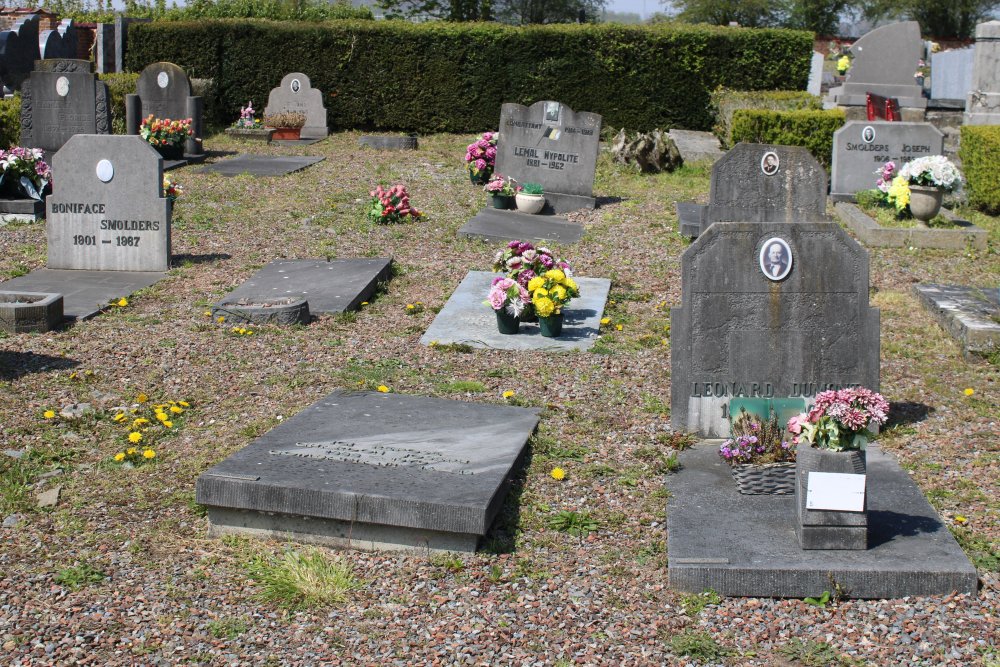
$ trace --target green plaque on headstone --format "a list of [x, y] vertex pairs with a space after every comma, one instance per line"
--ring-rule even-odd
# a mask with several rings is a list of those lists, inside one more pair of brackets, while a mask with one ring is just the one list
[[778, 423], [784, 430], [790, 418], [805, 411], [806, 405], [806, 400], [800, 397], [790, 398], [737, 397], [730, 399], [728, 410], [730, 428], [743, 410], [757, 417], [762, 421], [769, 419], [772, 412], [777, 416]]
[[786, 429], [789, 419], [805, 411], [806, 407], [806, 400], [800, 396], [795, 398], [776, 398], [771, 400], [771, 406], [777, 416], [779, 424]]

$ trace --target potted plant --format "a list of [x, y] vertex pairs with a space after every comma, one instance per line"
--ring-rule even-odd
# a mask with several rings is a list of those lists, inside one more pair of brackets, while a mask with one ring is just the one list
[[52, 176], [50, 167], [43, 159], [43, 150], [36, 148], [14, 147], [9, 150], [0, 150], [0, 196], [10, 199], [22, 199], [27, 198], [42, 202], [51, 191]]
[[304, 126], [306, 121], [306, 117], [304, 113], [298, 112], [287, 112], [282, 112], [265, 115], [263, 120], [264, 125], [269, 128], [273, 128], [274, 132], [272, 138], [276, 140], [299, 140], [301, 131]]
[[183, 159], [185, 142], [193, 135], [192, 122], [191, 118], [181, 120], [159, 119], [151, 114], [145, 118], [140, 126], [140, 136], [149, 143], [166, 159], [178, 160]]
[[233, 124], [233, 125], [225, 130], [226, 134], [235, 137], [262, 141], [269, 143], [274, 132], [274, 128], [266, 128], [260, 119], [254, 117], [255, 110], [250, 100], [246, 107], [241, 107], [239, 117]]
[[520, 322], [519, 317], [524, 309], [530, 302], [531, 297], [526, 289], [516, 281], [508, 277], [500, 276], [493, 279], [486, 303], [492, 307], [496, 315], [498, 329], [501, 334], [518, 334]]
[[750, 413], [741, 407], [739, 416], [731, 423], [731, 437], [720, 446], [719, 454], [731, 467], [732, 476], [741, 494], [762, 494], [775, 495], [790, 494], [794, 492], [796, 455], [793, 443], [786, 439], [784, 429], [779, 425], [777, 416], [772, 410], [766, 419]]
[[[493, 261], [493, 271], [502, 272], [526, 288], [531, 279], [543, 274], [550, 269], [561, 269], [566, 277], [572, 277], [572, 270], [570, 264], [565, 260], [557, 257], [553, 251], [544, 246], [536, 246], [531, 243], [516, 240], [510, 242], [503, 248], [497, 251]], [[529, 304], [522, 312], [520, 318], [522, 322], [533, 322], [538, 320], [533, 307]]]
[[515, 197], [516, 204], [518, 212], [529, 214], [536, 214], [540, 212], [544, 206], [545, 202], [543, 187], [540, 184], [527, 182], [517, 190]]
[[397, 184], [389, 188], [384, 188], [381, 184], [370, 192], [370, 199], [365, 208], [366, 215], [371, 222], [378, 224], [392, 224], [404, 222], [407, 217], [417, 219], [423, 214], [410, 204], [410, 198], [403, 184]]
[[515, 191], [511, 180], [504, 177], [500, 174], [493, 174], [492, 178], [484, 187], [484, 191], [490, 195], [493, 208], [503, 210], [511, 209], [514, 204]]
[[843, 76], [847, 73], [851, 65], [851, 61], [850, 57], [846, 55], [842, 55], [837, 61], [836, 67], [838, 75]]
[[[943, 155], [933, 155], [917, 158], [903, 165], [893, 183], [901, 193], [906, 188], [910, 213], [923, 226], [937, 215], [940, 210], [944, 192], [953, 192], [959, 190], [962, 184], [962, 175], [958, 168]], [[897, 187], [897, 180], [901, 181]]]
[[563, 322], [564, 308], [572, 298], [580, 296], [579, 289], [575, 281], [560, 269], [551, 269], [533, 278], [528, 283], [527, 291], [531, 294], [531, 301], [538, 318], [541, 335], [547, 337], [557, 337], [561, 334]]
[[475, 184], [486, 184], [493, 172], [495, 164], [497, 139], [497, 133], [491, 132], [484, 132], [478, 140], [468, 145], [465, 157], [471, 182]]

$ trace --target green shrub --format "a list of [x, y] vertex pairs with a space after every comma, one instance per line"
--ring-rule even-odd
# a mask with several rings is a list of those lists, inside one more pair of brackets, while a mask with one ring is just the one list
[[674, 127], [709, 129], [709, 92], [720, 86], [756, 89], [789, 89], [805, 87], [812, 53], [812, 33], [784, 30], [672, 25], [632, 26], [617, 24], [514, 27], [495, 23], [469, 23], [382, 21], [335, 21], [318, 24], [237, 20], [191, 22], [155, 22], [130, 26], [126, 68], [137, 72], [152, 61], [174, 61], [193, 77], [214, 78], [213, 99], [204, 101], [209, 121], [229, 125], [249, 98], [261, 104], [286, 73], [300, 71], [309, 76], [313, 86], [323, 92], [330, 127], [428, 132], [473, 132], [496, 127], [501, 103], [558, 100], [577, 110], [601, 113], [605, 124], [639, 130]]
[[845, 123], [844, 110], [836, 109], [827, 110], [777, 111], [768, 111], [742, 109], [734, 111], [732, 125], [732, 142], [763, 143], [806, 147], [828, 171], [831, 165], [833, 133]]
[[19, 93], [15, 93], [11, 98], [0, 98], [0, 148], [6, 149], [13, 145], [18, 145], [20, 141], [20, 133], [21, 129], [20, 116], [20, 109], [21, 101]]
[[997, 169], [1000, 159], [1000, 126], [975, 126], [963, 125], [961, 129], [961, 139], [959, 155], [967, 185], [969, 205], [992, 215], [1000, 214], [1000, 174]]
[[125, 134], [126, 124], [125, 95], [136, 93], [138, 73], [122, 72], [124, 73], [115, 73], [99, 74], [99, 79], [107, 84], [110, 94], [112, 134]]
[[731, 139], [732, 117], [737, 109], [752, 109], [778, 111], [805, 110], [822, 110], [822, 102], [819, 97], [804, 91], [745, 91], [720, 88], [711, 94], [711, 105], [715, 120], [713, 131], [718, 137], [725, 148], [730, 148], [733, 143]]

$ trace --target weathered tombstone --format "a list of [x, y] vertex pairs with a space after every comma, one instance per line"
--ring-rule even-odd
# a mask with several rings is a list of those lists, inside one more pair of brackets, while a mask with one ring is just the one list
[[974, 48], [969, 48], [950, 50], [932, 54], [931, 59], [931, 98], [938, 107], [944, 104], [959, 106], [963, 105], [966, 97], [973, 88], [972, 81], [972, 74], [974, 67]]
[[32, 14], [18, 20], [10, 30], [0, 32], [0, 77], [7, 92], [17, 91], [28, 77], [36, 60], [39, 60], [39, 18], [37, 14]]
[[682, 201], [677, 204], [680, 231], [683, 235], [697, 237], [710, 225], [719, 221], [764, 222], [825, 221], [827, 177], [825, 170], [806, 148], [776, 145], [740, 143], [715, 162], [712, 169], [709, 202], [706, 206]]
[[162, 193], [163, 170], [161, 157], [149, 144], [138, 137], [115, 135], [109, 136], [75, 135], [53, 157], [54, 191], [47, 199], [48, 268], [53, 269], [76, 269], [106, 271], [167, 271], [170, 257], [170, 204]]
[[285, 112], [297, 112], [304, 113], [306, 117], [306, 123], [299, 134], [302, 139], [326, 138], [329, 133], [327, 122], [327, 112], [322, 100], [322, 92], [317, 89], [312, 88], [309, 77], [302, 73], [296, 72], [285, 75], [279, 86], [271, 90], [263, 115]]
[[810, 397], [823, 390], [857, 385], [879, 390], [879, 311], [869, 307], [869, 266], [867, 252], [836, 223], [713, 223], [682, 255], [682, 305], [671, 310], [671, 414], [673, 429], [694, 432], [706, 437], [728, 436], [726, 406], [730, 397]]
[[863, 36], [850, 48], [854, 58], [843, 85], [829, 92], [833, 100], [839, 106], [865, 106], [867, 93], [896, 98], [901, 107], [925, 109], [927, 105], [920, 86], [916, 85], [914, 74], [919, 61], [924, 55], [924, 45], [921, 39], [919, 24], [915, 21], [907, 21], [878, 27]]
[[56, 59], [75, 58], [77, 54], [77, 46], [78, 38], [76, 28], [71, 19], [61, 20], [55, 30], [42, 30], [39, 35], [39, 49], [40, 59]]
[[21, 145], [27, 147], [37, 147], [49, 152], [56, 152], [75, 134], [108, 134], [110, 130], [110, 109], [108, 87], [91, 73], [89, 61], [67, 60], [38, 61], [28, 80], [22, 87], [21, 112]]
[[941, 131], [929, 123], [892, 122], [882, 121], [849, 121], [834, 133], [832, 163], [831, 198], [837, 201], [852, 200], [856, 192], [874, 188], [877, 177], [876, 173], [887, 161], [894, 161], [898, 169], [906, 162], [921, 156], [942, 154], [944, 137]]
[[813, 95], [819, 96], [821, 93], [823, 69], [825, 60], [823, 54], [819, 52], [813, 51], [811, 62], [810, 72], [806, 91]]
[[190, 118], [192, 122], [193, 136], [187, 139], [184, 152], [190, 155], [200, 155], [203, 151], [201, 139], [202, 131], [202, 98], [193, 95], [191, 83], [184, 71], [177, 65], [167, 62], [159, 62], [148, 65], [140, 74], [137, 83], [136, 94], [126, 95], [126, 134], [138, 134], [143, 120], [151, 114], [156, 118], [163, 119], [180, 120]]
[[991, 125], [1000, 124], [1000, 59], [1000, 21], [993, 20], [976, 25], [975, 57], [971, 85], [967, 95], [964, 119], [964, 124], [977, 125]]
[[598, 114], [587, 112], [575, 112], [566, 105], [553, 101], [538, 101], [529, 108], [519, 104], [507, 103], [502, 105], [495, 169], [495, 173], [514, 178], [519, 183], [531, 182], [543, 185], [546, 202], [544, 212], [559, 213], [585, 208], [594, 208], [593, 185], [599, 146], [602, 117]]
[[95, 60], [97, 73], [111, 73], [117, 71], [115, 68], [115, 28], [114, 24], [108, 23], [99, 23], [96, 28], [95, 41]]

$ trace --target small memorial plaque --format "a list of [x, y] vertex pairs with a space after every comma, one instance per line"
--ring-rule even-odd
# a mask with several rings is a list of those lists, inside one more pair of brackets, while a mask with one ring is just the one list
[[810, 510], [821, 510], [859, 512], [863, 512], [865, 508], [866, 475], [816, 472], [808, 472], [806, 508]]

